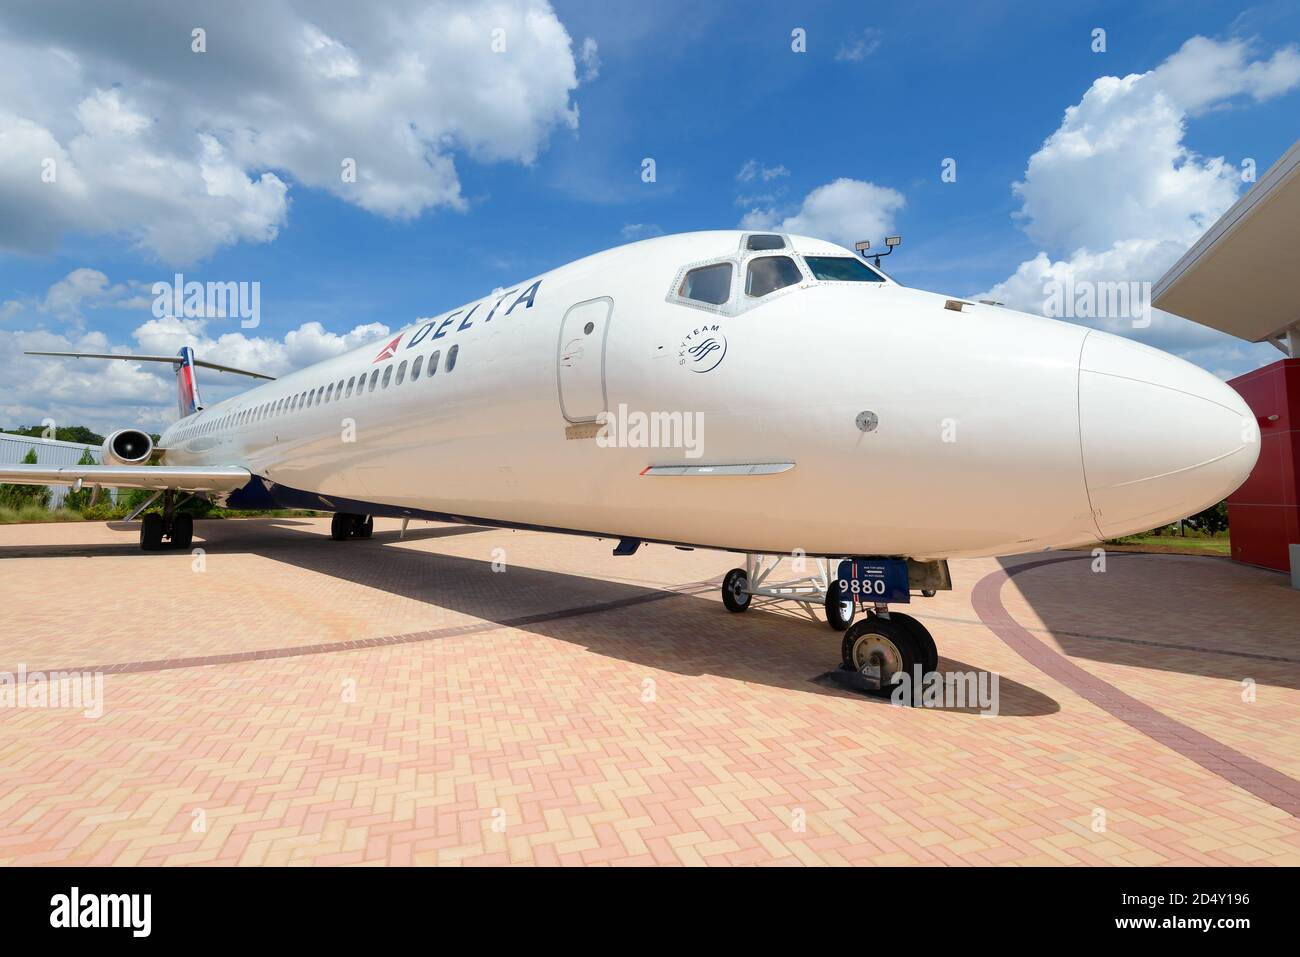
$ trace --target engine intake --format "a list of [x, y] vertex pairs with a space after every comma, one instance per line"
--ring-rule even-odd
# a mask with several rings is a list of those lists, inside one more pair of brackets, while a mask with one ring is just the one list
[[148, 462], [153, 452], [153, 441], [149, 435], [137, 429], [124, 429], [113, 432], [105, 439], [102, 449], [102, 459], [105, 464], [120, 465], [140, 465]]

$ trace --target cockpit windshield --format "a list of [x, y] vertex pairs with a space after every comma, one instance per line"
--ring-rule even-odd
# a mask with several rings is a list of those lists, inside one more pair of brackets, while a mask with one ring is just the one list
[[779, 289], [798, 283], [802, 280], [802, 275], [793, 259], [787, 256], [768, 256], [751, 259], [747, 270], [745, 291], [748, 296], [756, 298], [765, 296]]
[[678, 295], [683, 298], [716, 305], [724, 304], [729, 300], [733, 269], [731, 262], [723, 262], [690, 270], [683, 279], [678, 290]]
[[815, 278], [822, 281], [855, 282], [885, 282], [884, 277], [858, 259], [850, 256], [806, 256], [805, 261]]

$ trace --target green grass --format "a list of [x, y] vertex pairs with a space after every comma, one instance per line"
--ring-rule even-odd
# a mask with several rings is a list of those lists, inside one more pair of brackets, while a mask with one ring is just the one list
[[1160, 546], [1214, 554], [1230, 555], [1230, 543], [1228, 535], [1224, 533], [1213, 538], [1189, 532], [1186, 536], [1176, 535], [1158, 535], [1148, 534], [1129, 536], [1120, 539], [1115, 543], [1123, 545]]
[[28, 505], [20, 508], [0, 507], [0, 524], [8, 524], [46, 522], [72, 522], [85, 520], [80, 513], [66, 509], [51, 510], [39, 505]]
[[[98, 505], [87, 514], [64, 508], [53, 510], [37, 505], [32, 505], [19, 508], [0, 507], [0, 525], [11, 524], [90, 521], [95, 522], [123, 520], [131, 510], [124, 505], [110, 506]], [[213, 509], [195, 518], [201, 519], [251, 518], [256, 517], [314, 517], [325, 513], [309, 510], [280, 509], [249, 511], [240, 511], [220, 509]], [[148, 511], [161, 511], [161, 506], [151, 507]]]

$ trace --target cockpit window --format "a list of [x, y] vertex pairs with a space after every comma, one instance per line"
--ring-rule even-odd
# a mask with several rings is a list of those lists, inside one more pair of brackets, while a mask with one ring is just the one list
[[785, 248], [785, 242], [782, 236], [773, 234], [750, 234], [747, 239], [747, 249], [757, 251], [779, 249]]
[[806, 256], [805, 261], [815, 278], [824, 281], [859, 282], [885, 282], [884, 277], [856, 258], [848, 256], [828, 256], [820, 257]]
[[786, 256], [770, 256], [752, 259], [749, 264], [746, 279], [746, 295], [758, 298], [784, 287], [799, 283], [803, 276], [792, 258]]
[[677, 293], [683, 298], [718, 305], [726, 303], [730, 297], [730, 291], [732, 279], [732, 264], [727, 262], [697, 268], [690, 271], [685, 275]]

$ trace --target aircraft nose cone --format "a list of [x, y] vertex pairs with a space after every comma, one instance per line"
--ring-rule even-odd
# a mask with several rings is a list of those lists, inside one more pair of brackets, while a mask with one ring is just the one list
[[1092, 330], [1086, 338], [1080, 357], [1079, 386], [1080, 435], [1087, 491], [1102, 539], [1148, 530], [1191, 515], [1223, 499], [1245, 481], [1259, 456], [1259, 441], [1253, 413], [1235, 390], [1213, 375], [1185, 361], [1118, 336]]

